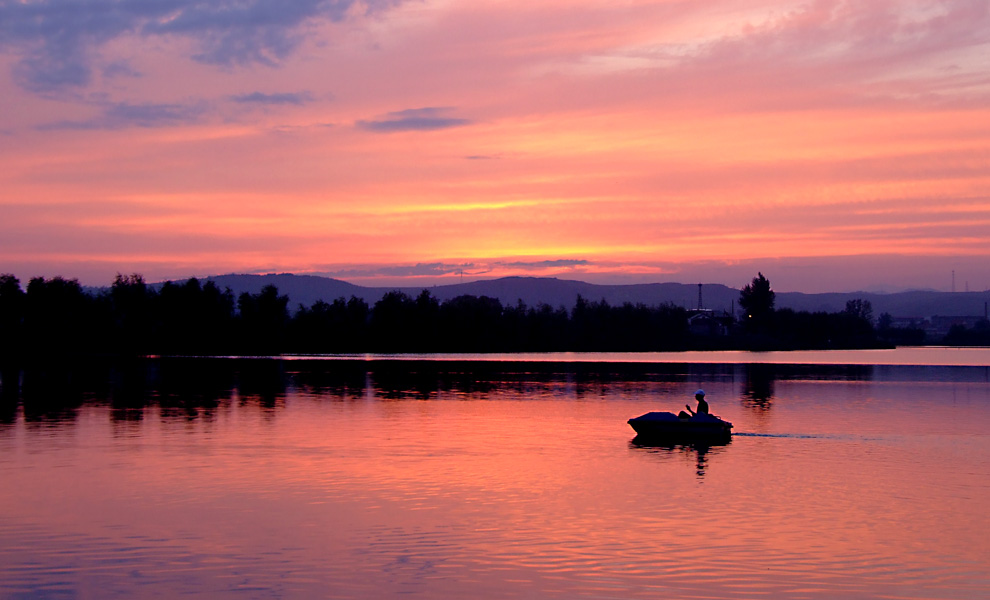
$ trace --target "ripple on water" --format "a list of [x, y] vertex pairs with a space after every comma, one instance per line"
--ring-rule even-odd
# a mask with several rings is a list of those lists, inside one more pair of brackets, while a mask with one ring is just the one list
[[[150, 408], [125, 428], [112, 425], [104, 407], [85, 408], [69, 425], [34, 429], [19, 422], [1, 432], [0, 476], [15, 490], [0, 497], [0, 597], [301, 597], [372, 598], [403, 596], [430, 598], [784, 598], [881, 597], [976, 598], [990, 590], [982, 501], [990, 494], [988, 442], [979, 421], [990, 421], [978, 389], [964, 398], [968, 430], [958, 436], [942, 409], [928, 406], [940, 382], [919, 393], [912, 385], [860, 381], [779, 383], [775, 403], [757, 408], [748, 403], [734, 372], [698, 375], [742, 433], [726, 446], [653, 448], [634, 445], [625, 419], [654, 405], [650, 383], [594, 382], [595, 393], [580, 396], [581, 383], [564, 376], [501, 388], [498, 382], [414, 398], [402, 393], [388, 400], [368, 395], [343, 402], [286, 393], [271, 408], [230, 401], [210, 417], [166, 414]], [[829, 417], [870, 403], [902, 407], [890, 420]], [[663, 382], [662, 391], [680, 394], [684, 378]]]

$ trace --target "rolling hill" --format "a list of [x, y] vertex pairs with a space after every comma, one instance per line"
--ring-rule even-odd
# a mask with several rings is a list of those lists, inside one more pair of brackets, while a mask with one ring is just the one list
[[[373, 305], [388, 291], [397, 290], [414, 297], [426, 289], [441, 302], [463, 295], [496, 297], [504, 304], [515, 304], [520, 300], [529, 306], [545, 303], [555, 307], [572, 308], [579, 296], [591, 301], [605, 300], [612, 305], [620, 305], [626, 302], [653, 305], [670, 303], [687, 308], [698, 308], [698, 284], [664, 283], [626, 285], [601, 285], [553, 278], [513, 277], [429, 287], [365, 287], [330, 278], [306, 275], [282, 274], [257, 275], [231, 274], [206, 278], [222, 288], [229, 288], [237, 295], [244, 292], [257, 293], [266, 285], [272, 284], [290, 298], [290, 308], [297, 309], [299, 305], [310, 306], [319, 299], [330, 302], [338, 298], [358, 297]], [[984, 315], [990, 298], [990, 291], [953, 293], [933, 291], [910, 291], [890, 294], [859, 292], [810, 294], [787, 292], [777, 293], [777, 307], [797, 310], [834, 312], [842, 310], [848, 300], [859, 298], [870, 301], [876, 317], [885, 311], [895, 317], [912, 317]], [[738, 309], [739, 290], [719, 284], [703, 284], [702, 289], [702, 307], [721, 311]]]

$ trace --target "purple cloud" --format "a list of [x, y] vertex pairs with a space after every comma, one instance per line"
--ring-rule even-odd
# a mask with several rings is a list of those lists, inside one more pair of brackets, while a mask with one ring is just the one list
[[379, 119], [366, 121], [362, 120], [357, 122], [358, 126], [366, 130], [378, 132], [423, 131], [429, 131], [445, 129], [471, 124], [471, 120], [442, 116], [451, 109], [447, 107], [425, 107], [392, 112]]
[[12, 48], [24, 57], [15, 65], [15, 77], [22, 87], [40, 94], [87, 85], [91, 79], [98, 46], [127, 34], [146, 36], [181, 36], [193, 39], [200, 50], [191, 58], [203, 63], [227, 66], [254, 64], [276, 65], [294, 51], [306, 35], [300, 31], [302, 24], [315, 19], [343, 21], [356, 6], [371, 14], [398, 4], [400, 0], [240, 0], [35, 0], [31, 2], [0, 2], [0, 48]]
[[312, 97], [308, 92], [292, 93], [271, 93], [253, 92], [253, 93], [237, 95], [230, 97], [235, 102], [245, 104], [270, 105], [295, 105], [300, 106], [312, 101]]
[[318, 273], [320, 275], [337, 278], [353, 277], [358, 278], [387, 276], [393, 277], [439, 276], [464, 272], [465, 269], [473, 269], [477, 266], [473, 263], [451, 264], [435, 262], [433, 263], [418, 263], [414, 265], [390, 265], [370, 266], [366, 268], [354, 268]]
[[535, 269], [554, 268], [578, 266], [583, 266], [591, 264], [588, 260], [580, 259], [558, 259], [554, 260], [533, 261], [525, 262], [500, 262], [495, 264], [500, 266], [525, 269]]
[[160, 104], [153, 103], [139, 104], [124, 103], [108, 104], [102, 106], [102, 114], [90, 119], [74, 121], [60, 121], [42, 125], [36, 128], [41, 131], [62, 130], [87, 130], [120, 129], [128, 127], [150, 128], [179, 125], [198, 121], [205, 111], [204, 105]]

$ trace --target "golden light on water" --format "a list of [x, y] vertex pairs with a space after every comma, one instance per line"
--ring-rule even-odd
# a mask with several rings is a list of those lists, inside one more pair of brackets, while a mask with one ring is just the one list
[[[779, 596], [896, 595], [908, 587], [945, 599], [982, 590], [987, 544], [972, 521], [988, 482], [972, 474], [985, 466], [987, 385], [972, 367], [851, 367], [846, 356], [842, 367], [658, 363], [616, 373], [601, 361], [572, 370], [531, 364], [467, 374], [462, 363], [417, 363], [417, 372], [376, 362], [253, 361], [165, 362], [145, 374], [128, 371], [127, 382], [144, 381], [151, 394], [134, 396], [118, 382], [85, 391], [92, 400], [62, 411], [41, 412], [33, 373], [24, 372], [23, 408], [0, 415], [0, 471], [15, 491], [1, 496], [0, 592], [118, 593], [136, 597], [200, 588], [224, 596], [251, 590], [304, 595], [328, 588], [344, 598], [420, 593], [440, 597], [621, 593], [625, 597], [751, 597], [754, 592]], [[626, 419], [651, 410], [677, 410], [700, 385], [707, 391], [713, 411], [734, 423], [735, 436], [727, 445], [652, 444], [634, 440]]]

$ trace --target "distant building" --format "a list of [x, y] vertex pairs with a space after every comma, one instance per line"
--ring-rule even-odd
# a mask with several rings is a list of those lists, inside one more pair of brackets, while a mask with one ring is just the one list
[[970, 329], [974, 327], [982, 321], [986, 320], [986, 316], [936, 316], [930, 318], [931, 328], [935, 335], [942, 336], [948, 334], [951, 328], [958, 325]]
[[892, 317], [890, 321], [890, 326], [893, 328], [905, 329], [912, 328], [926, 329], [932, 327], [929, 319], [921, 317]]
[[688, 310], [688, 328], [690, 333], [697, 336], [715, 337], [728, 335], [735, 320], [731, 314], [723, 311], [718, 313], [713, 310], [704, 308], [702, 292], [703, 284], [698, 283], [698, 300], [697, 309]]
[[986, 320], [986, 316], [942, 316], [936, 315], [929, 318], [915, 317], [892, 317], [890, 324], [891, 328], [910, 329], [923, 329], [930, 340], [943, 337], [948, 334], [952, 327], [958, 325], [970, 329], [974, 327], [979, 323]]
[[733, 316], [725, 312], [716, 313], [715, 311], [708, 309], [697, 309], [688, 311], [688, 328], [691, 334], [701, 336], [727, 336], [734, 321]]

